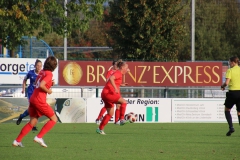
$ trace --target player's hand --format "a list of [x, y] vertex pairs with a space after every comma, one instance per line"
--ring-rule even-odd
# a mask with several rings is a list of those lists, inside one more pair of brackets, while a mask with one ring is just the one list
[[52, 86], [56, 85], [55, 84], [54, 78], [52, 81]]
[[119, 93], [118, 89], [115, 89], [115, 93], [118, 94]]
[[127, 86], [128, 84], [129, 83], [125, 83], [121, 84], [121, 86]]
[[49, 89], [48, 92], [49, 96], [52, 92], [52, 89]]
[[24, 90], [23, 89], [21, 93], [24, 94]]
[[221, 86], [221, 90], [224, 91], [225, 89], [225, 87]]

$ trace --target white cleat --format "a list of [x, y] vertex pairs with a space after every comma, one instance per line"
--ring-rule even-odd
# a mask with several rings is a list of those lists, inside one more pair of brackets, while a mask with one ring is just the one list
[[35, 136], [34, 141], [38, 143], [43, 147], [47, 147], [47, 146], [42, 138], [37, 138], [39, 137]]
[[118, 121], [113, 124], [117, 125], [120, 125], [120, 120], [118, 120]]
[[15, 139], [12, 144], [12, 146], [17, 147], [24, 147], [22, 143], [21, 142], [17, 142]]
[[120, 120], [120, 126], [122, 126], [129, 123], [131, 122], [128, 120]]
[[100, 128], [97, 128], [96, 133], [103, 135], [106, 135], [104, 131], [99, 129]]
[[101, 121], [96, 119], [95, 123], [98, 125], [100, 125]]

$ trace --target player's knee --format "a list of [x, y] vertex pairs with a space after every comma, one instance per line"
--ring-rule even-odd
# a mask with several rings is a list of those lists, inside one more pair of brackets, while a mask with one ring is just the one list
[[59, 121], [58, 120], [56, 115], [54, 113], [54, 117], [53, 115], [50, 119], [55, 122]]
[[117, 104], [116, 107], [116, 109], [120, 109], [121, 105], [122, 104]]
[[32, 127], [37, 125], [38, 120], [35, 118], [30, 118], [30, 122], [29, 123]]
[[225, 111], [231, 111], [231, 109], [226, 107], [225, 106]]

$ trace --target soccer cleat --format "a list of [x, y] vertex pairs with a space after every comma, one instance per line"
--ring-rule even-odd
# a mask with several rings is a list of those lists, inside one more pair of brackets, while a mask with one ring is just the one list
[[22, 143], [21, 142], [17, 142], [15, 139], [12, 144], [12, 146], [17, 147], [24, 147]]
[[100, 125], [101, 121], [98, 119], [95, 120], [95, 121], [97, 125]]
[[39, 137], [35, 136], [34, 141], [38, 143], [43, 147], [47, 147], [47, 146], [42, 138], [37, 138]]
[[120, 120], [118, 120], [118, 121], [113, 124], [117, 125], [120, 125]]
[[120, 120], [120, 126], [122, 126], [129, 123], [131, 122], [128, 120]]
[[17, 121], [16, 122], [17, 126], [18, 125], [21, 123], [22, 119], [21, 117], [22, 115], [21, 113]]
[[235, 130], [234, 128], [230, 128], [228, 132], [227, 131], [226, 136], [231, 136], [232, 133], [236, 131]]
[[106, 135], [104, 131], [99, 129], [98, 127], [96, 130], [96, 133], [103, 135]]
[[37, 128], [38, 127], [34, 127], [33, 126], [32, 131], [38, 131]]

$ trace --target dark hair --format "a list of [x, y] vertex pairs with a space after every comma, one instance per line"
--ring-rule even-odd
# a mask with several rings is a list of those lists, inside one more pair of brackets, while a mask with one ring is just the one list
[[39, 59], [36, 59], [35, 64], [35, 68], [36, 66], [39, 62], [42, 63]]
[[43, 70], [48, 70], [53, 72], [57, 66], [57, 60], [54, 56], [50, 56], [45, 60]]
[[123, 59], [119, 59], [117, 62], [117, 66], [120, 70], [122, 67], [123, 66], [127, 63], [121, 60]]
[[234, 63], [239, 64], [239, 58], [236, 56], [234, 56], [229, 59], [231, 63], [232, 62], [236, 62]]
[[114, 64], [118, 62], [114, 60], [112, 63], [112, 65], [116, 65]]

